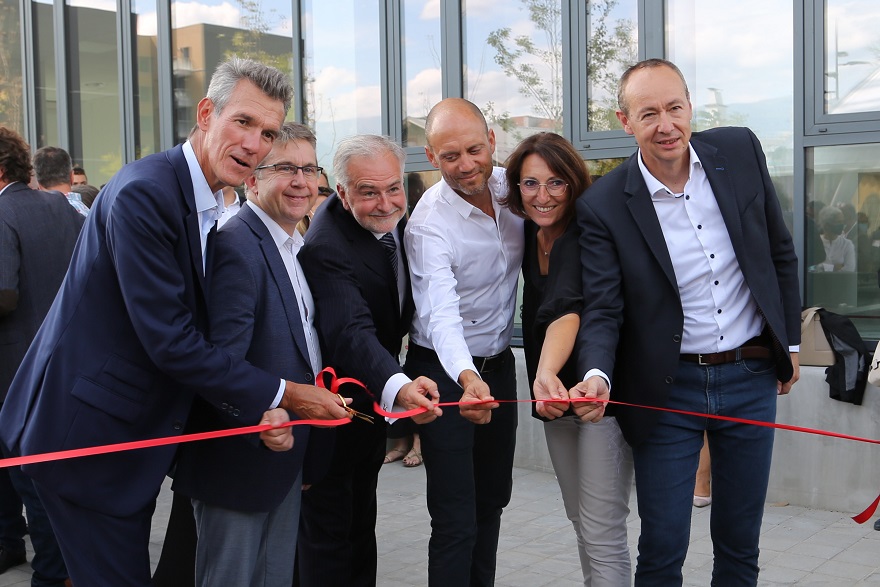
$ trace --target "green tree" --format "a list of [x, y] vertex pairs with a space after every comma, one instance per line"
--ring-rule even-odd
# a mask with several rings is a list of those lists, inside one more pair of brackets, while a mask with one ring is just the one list
[[24, 118], [20, 42], [19, 2], [3, 2], [0, 6], [0, 125], [5, 126], [23, 135], [23, 122]]

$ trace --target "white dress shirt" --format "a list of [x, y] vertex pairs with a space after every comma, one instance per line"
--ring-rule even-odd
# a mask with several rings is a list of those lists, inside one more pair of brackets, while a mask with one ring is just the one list
[[496, 167], [488, 184], [493, 197], [494, 220], [459, 196], [442, 180], [427, 190], [418, 203], [407, 225], [404, 240], [411, 274], [415, 312], [410, 338], [413, 343], [434, 350], [447, 374], [456, 382], [462, 371], [469, 369], [479, 373], [471, 356], [493, 356], [505, 350], [510, 344], [516, 307], [517, 284], [524, 250], [523, 221], [496, 201], [508, 193], [503, 168]]
[[299, 251], [303, 245], [303, 238], [296, 229], [291, 236], [265, 212], [258, 206], [246, 201], [245, 206], [249, 206], [266, 226], [276, 245], [283, 261], [295, 293], [303, 329], [305, 335], [311, 367], [316, 376], [321, 369], [322, 362], [320, 353], [320, 349], [315, 333], [314, 323], [315, 309], [313, 297], [297, 257]]
[[764, 323], [742, 273], [717, 201], [701, 163], [693, 147], [689, 145], [690, 157], [690, 175], [682, 193], [675, 194], [651, 174], [643, 163], [640, 150], [638, 161], [660, 223], [674, 269], [684, 316], [684, 325], [681, 348], [681, 353], [710, 353], [735, 349], [762, 332]]

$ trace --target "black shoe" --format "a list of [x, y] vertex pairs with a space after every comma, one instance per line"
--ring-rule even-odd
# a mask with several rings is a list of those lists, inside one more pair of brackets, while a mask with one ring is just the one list
[[880, 531], [880, 519], [877, 519], [874, 524], [874, 528], [876, 531]]
[[0, 575], [11, 568], [26, 563], [26, 551], [14, 552], [10, 551], [4, 547], [0, 547]]

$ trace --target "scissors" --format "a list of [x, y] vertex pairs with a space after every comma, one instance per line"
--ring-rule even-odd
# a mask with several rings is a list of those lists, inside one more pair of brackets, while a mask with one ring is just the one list
[[353, 409], [346, 404], [345, 398], [341, 397], [342, 401], [342, 407], [352, 416], [360, 419], [371, 424], [374, 423], [374, 418], [371, 416]]

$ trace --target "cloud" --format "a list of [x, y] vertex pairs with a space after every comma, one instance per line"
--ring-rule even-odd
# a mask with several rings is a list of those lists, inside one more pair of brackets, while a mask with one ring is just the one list
[[241, 14], [240, 9], [225, 1], [218, 5], [210, 5], [198, 2], [172, 2], [172, 21], [175, 28], [198, 24], [210, 24], [237, 28], [241, 28]]
[[426, 116], [431, 107], [442, 99], [442, 74], [440, 68], [432, 68], [419, 71], [407, 84], [406, 95], [406, 116], [417, 117]]

